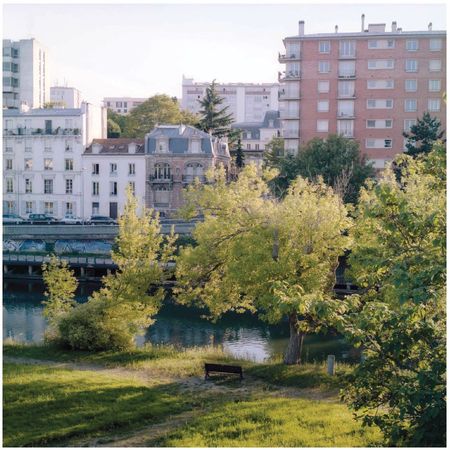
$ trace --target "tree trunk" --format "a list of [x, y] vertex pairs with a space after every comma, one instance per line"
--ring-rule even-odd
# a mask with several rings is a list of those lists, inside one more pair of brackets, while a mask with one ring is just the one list
[[304, 333], [299, 332], [298, 327], [298, 321], [296, 313], [291, 313], [289, 316], [290, 338], [286, 352], [284, 358], [284, 363], [288, 365], [300, 364], [301, 360], [301, 354], [303, 345]]

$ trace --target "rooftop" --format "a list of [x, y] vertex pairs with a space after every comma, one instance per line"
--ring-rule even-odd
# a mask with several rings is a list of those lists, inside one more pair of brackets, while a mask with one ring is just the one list
[[95, 145], [101, 146], [97, 154], [130, 154], [128, 148], [129, 144], [136, 144], [136, 154], [144, 154], [144, 139], [122, 138], [111, 138], [107, 139], [94, 139], [90, 146], [89, 145], [83, 154], [94, 154], [91, 148]]
[[39, 109], [31, 109], [25, 112], [23, 112], [18, 109], [3, 109], [3, 117], [33, 117], [56, 116], [80, 116], [83, 112], [81, 108], [41, 108]]

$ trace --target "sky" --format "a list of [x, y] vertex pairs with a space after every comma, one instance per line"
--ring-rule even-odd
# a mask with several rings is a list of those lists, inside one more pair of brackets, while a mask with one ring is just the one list
[[148, 97], [161, 92], [181, 98], [182, 74], [197, 81], [242, 82], [277, 82], [277, 72], [283, 69], [276, 58], [283, 49], [282, 38], [298, 34], [298, 20], [305, 20], [305, 33], [334, 32], [334, 26], [339, 25], [339, 31], [361, 31], [361, 14], [365, 14], [366, 28], [368, 23], [386, 23], [388, 30], [393, 20], [404, 30], [426, 30], [429, 22], [433, 23], [433, 30], [446, 30], [446, 9], [444, 4], [401, 4], [337, 3], [327, 4], [314, 2], [291, 4], [139, 4], [57, 4], [3, 4], [3, 38], [12, 39], [35, 38], [48, 48], [52, 63], [51, 84], [73, 86], [81, 90], [84, 99], [98, 104], [106, 96]]

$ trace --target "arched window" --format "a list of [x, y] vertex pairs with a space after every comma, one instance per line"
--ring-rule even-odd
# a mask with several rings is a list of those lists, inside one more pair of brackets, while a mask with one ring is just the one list
[[170, 179], [171, 177], [171, 169], [169, 164], [167, 163], [159, 163], [155, 165], [154, 174], [154, 178], [157, 179]]
[[188, 163], [185, 167], [185, 172], [186, 180], [188, 181], [192, 181], [197, 177], [201, 179], [203, 178], [204, 172], [204, 168], [202, 164], [194, 162], [190, 162], [192, 163]]

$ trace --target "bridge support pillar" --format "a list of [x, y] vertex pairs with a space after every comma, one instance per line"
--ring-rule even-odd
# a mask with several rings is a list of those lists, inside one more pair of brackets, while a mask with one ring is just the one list
[[80, 267], [80, 277], [83, 277], [81, 278], [85, 277], [85, 269], [84, 267]]

